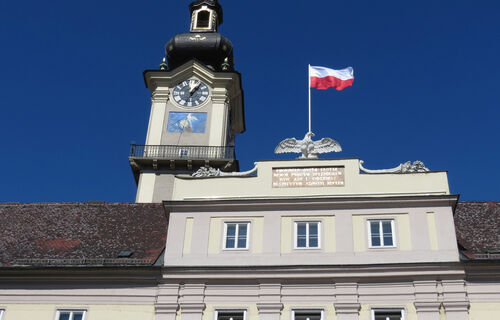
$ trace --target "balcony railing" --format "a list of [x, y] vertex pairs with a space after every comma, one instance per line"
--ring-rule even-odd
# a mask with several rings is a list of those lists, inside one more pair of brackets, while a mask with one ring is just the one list
[[164, 159], [170, 159], [175, 160], [179, 159], [222, 160], [231, 160], [235, 159], [235, 152], [234, 147], [198, 146], [184, 146], [162, 145], [138, 145], [132, 144], [131, 146], [130, 157], [135, 158]]

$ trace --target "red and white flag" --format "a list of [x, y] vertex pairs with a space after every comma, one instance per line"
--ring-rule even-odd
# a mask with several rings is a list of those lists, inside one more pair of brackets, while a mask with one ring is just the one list
[[334, 88], [339, 91], [344, 89], [347, 87], [352, 86], [354, 79], [354, 72], [352, 67], [347, 68], [339, 70], [330, 69], [325, 67], [315, 66], [309, 66], [310, 88], [323, 89]]

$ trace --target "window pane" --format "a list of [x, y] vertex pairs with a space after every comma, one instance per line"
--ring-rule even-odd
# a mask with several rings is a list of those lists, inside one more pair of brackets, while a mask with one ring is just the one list
[[315, 236], [317, 237], [318, 235], [318, 223], [316, 222], [312, 222], [314, 223], [309, 223], [309, 233], [310, 237]]
[[234, 236], [232, 237], [227, 237], [226, 240], [226, 246], [224, 247], [229, 248], [235, 248], [235, 240]]
[[379, 230], [379, 222], [377, 221], [371, 221], [370, 224], [371, 234], [374, 235], [379, 235], [380, 231]]
[[241, 234], [238, 238], [238, 248], [246, 248], [246, 236], [243, 236], [242, 238]]
[[74, 313], [73, 318], [73, 320], [82, 320], [83, 318], [83, 312], [76, 312], [78, 313]]
[[70, 318], [70, 312], [60, 312], [59, 319], [57, 320], [69, 320]]
[[372, 236], [371, 238], [372, 246], [381, 246], [380, 237], [376, 236]]
[[217, 315], [217, 320], [243, 320], [244, 318], [244, 312], [240, 311], [230, 312], [223, 311], [225, 312], [219, 311]]
[[393, 246], [393, 243], [392, 236], [384, 236], [384, 246]]
[[294, 320], [308, 320], [306, 319], [315, 320], [321, 320], [321, 312], [317, 311], [312, 311], [308, 312], [302, 311], [295, 311], [295, 315]]
[[232, 236], [234, 237], [236, 233], [236, 224], [227, 224], [227, 236]]
[[312, 248], [317, 248], [319, 246], [318, 243], [318, 237], [316, 236], [312, 237], [310, 237], [309, 242], [309, 247]]
[[298, 236], [304, 236], [305, 238], [306, 234], [306, 223], [297, 223], [297, 232]]
[[247, 224], [239, 224], [239, 231], [238, 233], [240, 237], [242, 236], [246, 238], [247, 232]]
[[301, 248], [305, 248], [306, 246], [306, 237], [304, 236], [299, 236], [297, 239], [297, 247]]
[[375, 311], [375, 320], [401, 320], [402, 318], [402, 316], [401, 311]]
[[385, 234], [390, 233], [392, 233], [392, 225], [391, 221], [383, 221], [382, 224], [383, 233]]

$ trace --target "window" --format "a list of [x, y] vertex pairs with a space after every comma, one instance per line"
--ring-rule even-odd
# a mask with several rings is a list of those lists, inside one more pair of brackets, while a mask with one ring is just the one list
[[372, 320], [404, 320], [404, 313], [402, 309], [372, 309]]
[[295, 222], [295, 248], [320, 248], [320, 222]]
[[245, 310], [217, 310], [215, 320], [245, 320], [246, 312]]
[[199, 11], [197, 14], [197, 19], [196, 28], [207, 29], [210, 27], [210, 12], [206, 10], [202, 10], [204, 11]]
[[250, 223], [248, 222], [239, 222], [231, 223], [225, 223], [224, 240], [224, 249], [248, 249], [248, 231]]
[[58, 310], [57, 313], [56, 320], [84, 320], [84, 318], [86, 311], [82, 310]]
[[323, 316], [323, 310], [293, 310], [292, 313], [292, 320], [322, 320]]
[[385, 247], [395, 247], [394, 226], [394, 219], [388, 219], [386, 220], [369, 220], [368, 223], [370, 243], [370, 247], [376, 248]]

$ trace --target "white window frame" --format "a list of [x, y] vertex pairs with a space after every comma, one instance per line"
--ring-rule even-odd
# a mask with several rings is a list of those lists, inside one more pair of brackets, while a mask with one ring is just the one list
[[247, 310], [245, 309], [216, 309], [214, 315], [215, 315], [214, 320], [218, 320], [218, 316], [219, 312], [243, 312], [243, 320], [246, 320], [247, 318]]
[[[396, 248], [397, 246], [396, 240], [396, 236], [395, 219], [393, 218], [383, 218], [379, 219], [368, 219], [367, 222], [367, 226], [368, 238], [369, 248]], [[386, 245], [384, 244], [382, 222], [385, 222], [390, 220], [391, 224], [392, 245]], [[382, 243], [378, 246], [373, 246], [372, 241], [371, 224], [372, 222], [378, 222], [379, 224], [380, 243]]]
[[[306, 220], [302, 221], [300, 220], [296, 220], [298, 221], [294, 221], [294, 249], [300, 250], [309, 249], [321, 249], [322, 241], [321, 242], [322, 235], [322, 231], [321, 233], [322, 226], [321, 221], [315, 220]], [[309, 235], [310, 237], [309, 230], [309, 224], [312, 223], [317, 223], [318, 225], [318, 246], [316, 247], [310, 247], [309, 242]], [[305, 223], [307, 224], [306, 229], [306, 247], [298, 247], [298, 224], [301, 223]]]
[[399, 311], [401, 314], [401, 320], [405, 320], [406, 318], [406, 313], [404, 308], [372, 308], [371, 311], [371, 320], [375, 320], [375, 312], [390, 312]]
[[321, 314], [321, 316], [320, 320], [324, 320], [324, 309], [292, 309], [291, 316], [291, 320], [295, 320], [295, 316], [296, 312], [302, 313], [311, 312], [320, 312]]
[[[223, 245], [223, 249], [226, 250], [247, 250], [249, 249], [249, 245], [251, 222], [249, 221], [225, 221], [224, 224]], [[234, 248], [230, 248], [226, 247], [227, 233], [227, 226], [232, 224], [236, 224], [235, 239], [235, 246]], [[237, 247], [238, 246], [239, 226], [241, 224], [246, 224], [247, 226], [247, 231], [245, 247], [241, 248]]]
[[[202, 6], [201, 8], [195, 11], [194, 11], [191, 31], [199, 30], [203, 31], [212, 30], [213, 26], [213, 16], [217, 13], [210, 9], [206, 6]], [[205, 11], [209, 12], [209, 23], [208, 27], [199, 27], [198, 24], [198, 16], [200, 12]]]
[[56, 316], [55, 320], [60, 320], [60, 313], [63, 312], [71, 312], [69, 320], [73, 320], [74, 314], [74, 313], [78, 313], [83, 312], [83, 315], [82, 320], [86, 320], [87, 312], [87, 310], [85, 309], [57, 309]]

